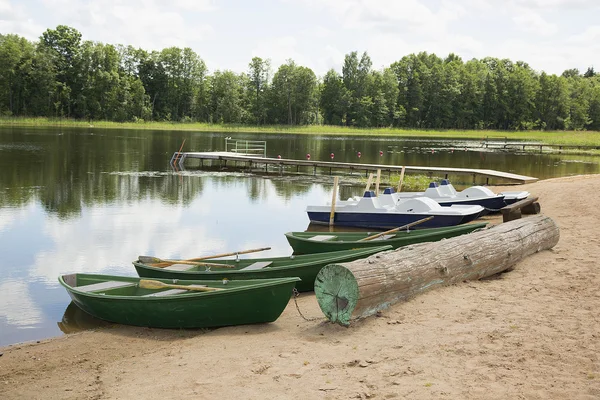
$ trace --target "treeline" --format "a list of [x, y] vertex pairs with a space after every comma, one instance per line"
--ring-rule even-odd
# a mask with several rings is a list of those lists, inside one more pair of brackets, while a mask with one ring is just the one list
[[192, 49], [173, 47], [151, 52], [129, 46], [113, 45], [81, 40], [81, 33], [70, 27], [61, 25], [43, 33], [38, 42], [31, 42], [17, 35], [0, 33], [0, 116], [36, 116], [115, 121], [137, 121], [142, 120], [250, 124], [287, 124], [291, 125], [320, 124], [366, 127], [393, 127], [426, 129], [575, 130], [600, 130], [600, 76], [590, 67], [583, 75], [577, 69], [565, 70], [561, 76], [535, 72], [527, 63], [494, 58], [474, 59], [466, 62], [452, 53], [444, 59], [429, 53], [410, 54], [380, 70], [374, 70], [368, 54], [353, 52], [345, 56], [341, 74], [332, 69], [319, 79], [310, 68], [300, 66], [289, 60], [273, 73], [269, 61], [256, 57], [251, 60], [247, 71], [239, 74], [229, 70], [209, 72], [205, 63]]

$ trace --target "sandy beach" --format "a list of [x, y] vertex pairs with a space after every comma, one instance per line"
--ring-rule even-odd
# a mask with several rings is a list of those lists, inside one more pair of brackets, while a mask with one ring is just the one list
[[[202, 331], [183, 331], [141, 328], [117, 325], [63, 336], [34, 343], [19, 344], [0, 348], [0, 399], [354, 399], [600, 399], [600, 274], [598, 269], [600, 254], [600, 199], [593, 190], [600, 186], [600, 175], [555, 178], [523, 186], [491, 187], [495, 190], [527, 190], [540, 197], [542, 213], [554, 219], [561, 229], [561, 237], [557, 246], [529, 257], [517, 264], [513, 270], [486, 280], [467, 282], [430, 291], [405, 302], [394, 305], [377, 316], [358, 321], [347, 328], [329, 323], [321, 313], [313, 293], [305, 293], [297, 299], [299, 309], [309, 320], [302, 319], [292, 299], [278, 321], [270, 324], [231, 327]], [[501, 223], [501, 216], [486, 218], [490, 223]]]

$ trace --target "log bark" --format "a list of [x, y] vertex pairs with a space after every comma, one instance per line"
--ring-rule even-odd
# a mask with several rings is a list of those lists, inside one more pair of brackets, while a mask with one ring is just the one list
[[330, 264], [321, 269], [315, 280], [315, 294], [322, 311], [331, 322], [347, 326], [351, 320], [371, 315], [397, 302], [405, 300], [425, 291], [444, 285], [487, 277], [509, 269], [522, 259], [537, 252], [554, 247], [558, 242], [560, 234], [558, 226], [550, 217], [538, 215], [497, 225], [488, 229], [436, 242], [413, 245], [373, 255], [368, 258], [341, 264]]

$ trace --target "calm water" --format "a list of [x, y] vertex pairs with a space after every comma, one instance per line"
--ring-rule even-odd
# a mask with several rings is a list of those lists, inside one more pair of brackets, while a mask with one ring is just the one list
[[[269, 246], [273, 249], [253, 257], [287, 255], [291, 253], [283, 232], [308, 228], [305, 205], [325, 203], [331, 196], [331, 177], [253, 175], [237, 171], [211, 171], [192, 169], [177, 173], [167, 163], [186, 138], [184, 151], [223, 151], [226, 137], [267, 141], [267, 155], [302, 159], [310, 152], [312, 160], [328, 160], [332, 151], [336, 161], [497, 169], [542, 178], [600, 172], [597, 157], [519, 154], [473, 148], [478, 142], [441, 140], [408, 140], [385, 138], [342, 138], [284, 135], [213, 134], [185, 132], [79, 129], [0, 128], [0, 345], [45, 338], [102, 324], [72, 306], [65, 290], [57, 282], [57, 275], [76, 272], [136, 275], [131, 263], [139, 255], [191, 258], [209, 254]], [[361, 193], [364, 183], [343, 186], [340, 196], [344, 198]]]

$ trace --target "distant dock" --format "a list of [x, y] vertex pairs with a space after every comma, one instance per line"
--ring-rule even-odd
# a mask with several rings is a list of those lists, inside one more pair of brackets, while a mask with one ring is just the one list
[[[171, 159], [171, 165], [184, 169], [184, 162], [189, 159], [200, 159], [200, 165], [204, 166], [204, 161], [218, 162], [220, 167], [224, 168], [228, 165], [241, 163], [249, 169], [256, 168], [263, 165], [267, 172], [269, 166], [274, 166], [279, 168], [280, 173], [283, 173], [283, 166], [296, 167], [298, 173], [300, 167], [312, 168], [315, 176], [318, 169], [327, 169], [331, 175], [333, 170], [365, 171], [366, 175], [379, 169], [383, 173], [401, 172], [403, 166], [392, 165], [374, 164], [351, 163], [327, 161], [299, 160], [294, 159], [274, 158], [224, 151], [226, 152], [175, 152]], [[505, 172], [486, 169], [454, 168], [450, 167], [437, 167], [405, 166], [405, 173], [432, 173], [444, 174], [447, 179], [449, 174], [458, 175], [471, 175], [475, 184], [476, 177], [482, 177], [486, 179], [486, 185], [490, 179], [500, 179], [511, 184], [524, 184], [538, 181], [538, 178]]]
[[485, 147], [485, 148], [510, 150], [521, 149], [523, 152], [529, 148], [538, 149], [541, 154], [544, 149], [556, 150], [560, 153], [563, 150], [600, 150], [600, 145], [571, 145], [549, 144], [537, 142], [513, 141], [508, 141], [508, 139], [502, 140], [493, 140], [486, 138], [481, 141], [479, 146], [470, 146], [473, 147]]

